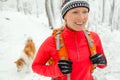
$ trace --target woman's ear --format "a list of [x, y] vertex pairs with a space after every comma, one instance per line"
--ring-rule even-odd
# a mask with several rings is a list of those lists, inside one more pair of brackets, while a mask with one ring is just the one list
[[67, 21], [67, 19], [65, 15], [64, 17], [64, 21]]

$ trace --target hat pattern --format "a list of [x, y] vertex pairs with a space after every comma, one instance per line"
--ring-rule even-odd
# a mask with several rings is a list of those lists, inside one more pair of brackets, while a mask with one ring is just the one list
[[62, 6], [62, 10], [61, 8], [62, 12], [62, 16], [64, 19], [65, 14], [71, 9], [79, 7], [86, 7], [88, 10], [89, 12], [89, 5], [87, 1], [81, 0], [65, 0]]

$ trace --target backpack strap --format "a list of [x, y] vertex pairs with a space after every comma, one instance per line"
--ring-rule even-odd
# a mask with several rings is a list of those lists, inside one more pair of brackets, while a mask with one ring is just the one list
[[[91, 55], [91, 56], [95, 56], [93, 55], [97, 54], [96, 49], [96, 45], [95, 47], [94, 41], [92, 35], [88, 30], [84, 30], [84, 33], [88, 42], [89, 48]], [[93, 72], [96, 67], [96, 65], [92, 64], [91, 68], [91, 72]]]
[[[52, 36], [53, 35], [54, 36], [56, 44], [56, 49], [59, 56], [59, 59], [64, 60], [62, 59], [68, 60], [68, 53], [65, 45], [64, 44], [63, 36], [62, 35], [63, 27], [53, 30]], [[54, 65], [54, 61], [52, 57], [48, 60], [49, 65]]]
[[58, 53], [60, 59], [63, 59], [68, 60], [68, 53], [65, 45], [64, 42], [62, 34], [62, 30], [60, 29], [58, 30], [57, 31], [55, 35], [54, 35], [56, 43], [56, 49]]

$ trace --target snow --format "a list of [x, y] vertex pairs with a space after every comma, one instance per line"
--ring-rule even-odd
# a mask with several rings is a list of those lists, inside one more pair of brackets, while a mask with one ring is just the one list
[[[28, 73], [24, 72], [26, 71], [18, 72], [17, 73], [16, 66], [14, 63], [15, 60], [20, 56], [25, 42], [28, 37], [32, 37], [35, 43], [37, 51], [39, 47], [44, 40], [50, 35], [51, 35], [52, 30], [49, 29], [48, 22], [45, 14], [43, 13], [41, 13], [39, 18], [37, 18], [33, 15], [26, 15], [12, 11], [3, 11], [1, 12], [0, 13], [0, 80], [21, 80], [22, 77], [22, 80], [51, 80], [49, 79], [51, 78], [40, 75], [38, 75], [32, 72], [32, 70]], [[96, 31], [99, 34], [102, 41], [106, 56], [107, 56], [108, 64], [108, 66], [104, 69], [98, 69], [98, 68], [95, 70], [93, 75], [98, 79], [95, 80], [120, 80], [120, 67], [119, 69], [120, 62], [119, 57], [120, 59], [120, 39], [120, 31], [115, 31], [115, 29], [112, 33], [109, 28], [111, 26], [107, 26], [106, 24], [97, 24], [97, 29], [96, 26], [92, 26], [92, 30]]]
[[[0, 80], [20, 80], [22, 77], [22, 80], [26, 80], [27, 79], [31, 80], [35, 78], [37, 75], [32, 72], [25, 74], [27, 73], [23, 72], [18, 73], [16, 70], [16, 65], [14, 63], [19, 57], [21, 55], [24, 45], [24, 44], [27, 39], [27, 38], [32, 37], [34, 42], [35, 42], [36, 46], [37, 50], [38, 49], [40, 45], [45, 38], [51, 34], [51, 31], [46, 23], [47, 20], [43, 17], [46, 15], [41, 14], [41, 17], [38, 19], [35, 17], [28, 15], [26, 16], [20, 13], [14, 12], [5, 11], [0, 13]], [[41, 80], [38, 78], [42, 78], [42, 80], [46, 79], [50, 79], [42, 76], [41, 77], [37, 77], [37, 79], [35, 80]]]

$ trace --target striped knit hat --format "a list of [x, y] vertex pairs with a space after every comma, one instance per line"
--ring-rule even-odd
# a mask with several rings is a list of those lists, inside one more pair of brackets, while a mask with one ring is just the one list
[[63, 4], [62, 5], [62, 10], [61, 8], [62, 14], [63, 19], [65, 15], [70, 9], [72, 9], [78, 7], [86, 7], [88, 9], [88, 13], [90, 9], [89, 8], [89, 3], [87, 1], [83, 0], [65, 0]]

